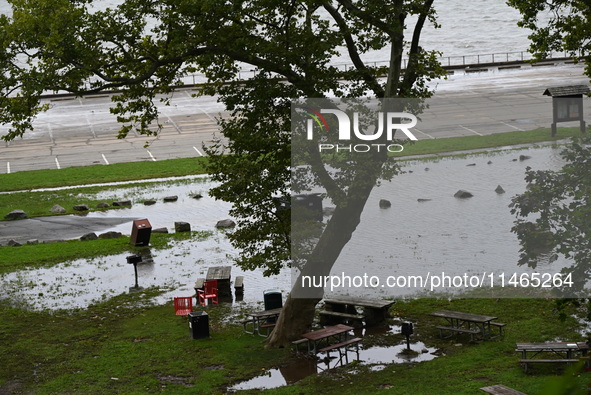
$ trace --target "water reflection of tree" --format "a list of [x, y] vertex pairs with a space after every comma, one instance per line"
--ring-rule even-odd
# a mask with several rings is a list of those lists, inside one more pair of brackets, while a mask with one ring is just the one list
[[585, 136], [568, 145], [560, 154], [566, 163], [560, 171], [526, 169], [526, 179], [529, 188], [523, 194], [513, 197], [511, 205], [511, 213], [516, 215], [517, 219], [512, 230], [517, 234], [521, 246], [518, 264], [528, 266], [534, 269], [542, 262], [563, 256], [573, 264], [562, 270], [562, 279], [572, 280], [572, 284], [564, 284], [559, 290], [559, 294], [573, 297], [586, 286], [591, 270], [591, 137]]

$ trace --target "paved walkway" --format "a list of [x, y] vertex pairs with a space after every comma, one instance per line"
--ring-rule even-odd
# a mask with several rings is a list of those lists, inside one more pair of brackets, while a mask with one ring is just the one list
[[[7, 245], [9, 241], [13, 240], [21, 244], [35, 240], [41, 242], [46, 242], [79, 238], [84, 235], [93, 232], [98, 235], [118, 225], [130, 222], [138, 218], [127, 218], [123, 217], [115, 218], [98, 218], [69, 215], [67, 216], [56, 216], [40, 217], [21, 220], [7, 221], [0, 221], [0, 245]], [[131, 224], [129, 228], [131, 233]]]
[[[218, 129], [215, 119], [224, 108], [211, 97], [192, 98], [192, 89], [183, 89], [175, 92], [171, 107], [163, 107], [160, 121], [164, 128], [158, 137], [146, 137], [132, 133], [122, 141], [115, 138], [119, 126], [109, 111], [110, 99], [108, 95], [98, 95], [81, 98], [63, 97], [46, 100], [52, 107], [47, 113], [41, 114], [35, 122], [35, 131], [26, 134], [24, 138], [0, 145], [0, 174], [27, 170], [48, 169], [137, 161], [153, 161], [174, 158], [204, 156], [202, 145], [209, 145]], [[458, 70], [445, 81], [438, 81], [436, 94], [430, 101], [431, 106], [415, 129], [417, 137], [425, 139], [469, 135], [480, 135], [517, 130], [529, 130], [541, 127], [549, 127], [551, 122], [551, 98], [541, 95], [547, 87], [564, 85], [589, 84], [589, 79], [583, 75], [583, 66], [570, 64], [559, 64], [534, 67], [526, 65], [519, 69], [499, 70], [491, 67], [488, 72], [468, 73]], [[585, 99], [585, 113], [588, 118], [591, 114], [591, 99]], [[6, 127], [0, 127], [0, 134], [5, 133]]]

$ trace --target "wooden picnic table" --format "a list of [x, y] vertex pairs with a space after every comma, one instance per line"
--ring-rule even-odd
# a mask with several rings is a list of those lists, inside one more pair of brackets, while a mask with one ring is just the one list
[[206, 276], [206, 281], [215, 280], [218, 282], [218, 291], [220, 296], [231, 296], [231, 266], [216, 266], [212, 267], [209, 267]]
[[[575, 363], [580, 361], [578, 355], [585, 357], [589, 349], [589, 345], [584, 342], [545, 342], [541, 343], [516, 343], [516, 352], [520, 352], [522, 357], [519, 362], [523, 364], [526, 373], [530, 363]], [[546, 358], [538, 358], [541, 356]]]
[[[371, 326], [379, 323], [385, 320], [388, 316], [388, 310], [396, 301], [392, 301], [344, 298], [324, 299], [325, 310], [319, 312], [322, 318], [323, 316], [328, 324], [332, 320], [341, 320], [355, 324], [365, 320], [366, 325]], [[362, 315], [357, 312], [358, 306], [363, 309]]]
[[444, 330], [452, 332], [463, 333], [469, 333], [473, 339], [473, 335], [481, 335], [483, 339], [492, 337], [491, 326], [496, 326], [500, 328], [506, 324], [496, 323], [491, 323], [498, 318], [494, 316], [490, 316], [446, 310], [441, 310], [428, 314], [435, 317], [444, 318], [450, 326], [438, 326], [441, 337]]
[[[272, 328], [275, 326], [275, 322], [282, 310], [282, 308], [275, 308], [277, 309], [266, 310], [254, 312], [249, 313], [250, 319], [243, 322], [244, 331], [248, 333], [255, 334], [255, 333], [266, 337], [270, 333], [269, 329], [264, 335], [262, 329], [268, 329]], [[252, 331], [249, 331], [247, 328], [248, 323], [253, 325]]]
[[317, 354], [323, 348], [331, 347], [345, 342], [348, 336], [348, 332], [354, 329], [353, 327], [342, 324], [336, 324], [338, 325], [331, 326], [303, 334], [300, 336], [308, 341], [308, 353]]

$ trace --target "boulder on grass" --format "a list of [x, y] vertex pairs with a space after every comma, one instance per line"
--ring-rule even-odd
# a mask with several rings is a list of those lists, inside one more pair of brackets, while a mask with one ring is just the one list
[[62, 214], [66, 213], [66, 209], [60, 205], [59, 204], [55, 204], [50, 210], [50, 212], [57, 214]]
[[101, 239], [111, 239], [118, 238], [122, 237], [122, 232], [110, 231], [98, 235], [98, 238]]
[[82, 241], [86, 241], [97, 240], [98, 238], [98, 236], [93, 232], [89, 233], [88, 233], [80, 237], [81, 242]]
[[7, 219], [11, 220], [18, 219], [24, 219], [28, 218], [28, 217], [27, 213], [22, 210], [17, 210], [14, 210], [7, 214], [6, 214], [4, 218]]

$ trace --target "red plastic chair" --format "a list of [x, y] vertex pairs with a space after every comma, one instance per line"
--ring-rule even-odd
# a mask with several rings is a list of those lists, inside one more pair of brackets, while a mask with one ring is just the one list
[[207, 300], [211, 300], [215, 304], [219, 304], [218, 295], [218, 284], [217, 280], [204, 281], [204, 286], [202, 290], [198, 290], [198, 298], [200, 305], [206, 305]]
[[187, 315], [192, 312], [193, 308], [192, 303], [192, 297], [174, 297], [174, 306], [176, 315]]

